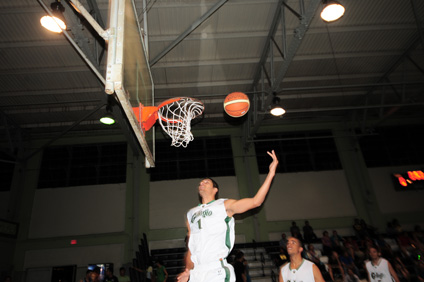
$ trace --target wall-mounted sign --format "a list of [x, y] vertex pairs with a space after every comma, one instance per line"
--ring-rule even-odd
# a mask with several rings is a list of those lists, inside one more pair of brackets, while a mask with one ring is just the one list
[[417, 190], [424, 189], [424, 174], [422, 170], [411, 170], [401, 173], [393, 173], [392, 176], [395, 186], [395, 190]]

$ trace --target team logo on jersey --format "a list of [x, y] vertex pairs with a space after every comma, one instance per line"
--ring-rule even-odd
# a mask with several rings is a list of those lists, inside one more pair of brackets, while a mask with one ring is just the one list
[[381, 279], [385, 276], [384, 275], [383, 273], [378, 273], [372, 272], [371, 275], [372, 279]]
[[196, 218], [200, 216], [204, 218], [212, 215], [212, 211], [208, 209], [204, 210], [201, 210], [193, 214], [193, 215], [191, 219], [191, 223], [194, 223], [195, 222]]

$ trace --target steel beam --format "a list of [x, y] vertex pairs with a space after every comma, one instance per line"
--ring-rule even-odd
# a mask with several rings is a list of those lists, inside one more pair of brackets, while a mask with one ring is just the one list
[[218, 2], [215, 5], [199, 18], [187, 29], [181, 34], [167, 47], [155, 57], [155, 58], [150, 61], [150, 67], [154, 66], [154, 65], [168, 53], [180, 43], [189, 35], [199, 26], [206, 20], [216, 12], [221, 6], [225, 4], [228, 0], [222, 0]]
[[[279, 86], [283, 79], [299, 47], [320, 4], [322, 0], [311, 0], [308, 6], [304, 10], [303, 0], [299, 0], [300, 9], [299, 18], [299, 24], [295, 30], [294, 37], [291, 41], [284, 58], [282, 65], [281, 65], [275, 78], [267, 91], [268, 94], [262, 102], [265, 109], [271, 104], [275, 92], [278, 91]], [[252, 90], [257, 90], [258, 84], [261, 77], [262, 70], [265, 69], [265, 65], [267, 60], [272, 39], [274, 36], [281, 18], [282, 10], [288, 5], [285, 5], [285, 0], [280, 0], [273, 19], [265, 44], [260, 61], [255, 74], [252, 86]], [[260, 115], [256, 117], [252, 117], [252, 112], [248, 112], [249, 118], [246, 124], [244, 125], [248, 127], [247, 136], [244, 136], [244, 140], [253, 139], [263, 120], [264, 116]], [[292, 7], [289, 11], [293, 12]]]

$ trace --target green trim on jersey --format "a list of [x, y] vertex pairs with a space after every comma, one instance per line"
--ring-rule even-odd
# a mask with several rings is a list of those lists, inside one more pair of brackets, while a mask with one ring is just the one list
[[221, 263], [222, 268], [225, 270], [225, 280], [223, 281], [228, 282], [230, 281], [230, 271], [228, 267], [224, 265], [222, 258], [220, 261]]
[[[214, 202], [215, 201], [216, 201], [216, 199], [211, 201], [207, 203], [204, 205], [208, 205]], [[197, 205], [200, 206], [204, 204], [200, 203]]]
[[225, 243], [228, 249], [230, 250], [231, 248], [230, 232], [230, 228], [229, 223], [230, 222], [232, 218], [227, 216], [225, 219], [225, 222], [227, 226], [226, 236], [226, 240]]
[[[305, 260], [306, 259], [302, 259], [302, 262], [296, 270], [299, 270], [300, 268], [303, 264]], [[289, 269], [292, 270], [291, 265], [291, 263], [289, 263]]]

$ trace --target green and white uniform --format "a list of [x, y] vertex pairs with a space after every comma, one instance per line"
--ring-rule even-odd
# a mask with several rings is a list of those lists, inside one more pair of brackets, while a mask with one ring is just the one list
[[291, 266], [291, 262], [287, 263], [281, 268], [281, 272], [284, 282], [313, 282], [315, 281], [313, 273], [313, 263], [307, 260], [303, 259], [302, 264], [296, 269], [292, 269]]
[[235, 277], [233, 268], [226, 260], [234, 245], [234, 238], [235, 234], [234, 227], [234, 218], [227, 215], [224, 203], [226, 199], [219, 199], [205, 204], [201, 204], [193, 208], [187, 213], [187, 217], [190, 227], [190, 236], [188, 244], [191, 254], [191, 259], [194, 264], [194, 267], [190, 274], [190, 282], [211, 281], [235, 281]]
[[388, 262], [385, 258], [380, 258], [377, 264], [375, 266], [372, 261], [366, 261], [365, 265], [370, 277], [370, 281], [373, 282], [393, 282], [392, 277], [390, 271], [389, 272]]

